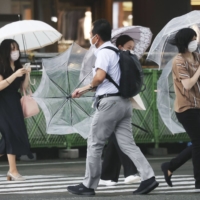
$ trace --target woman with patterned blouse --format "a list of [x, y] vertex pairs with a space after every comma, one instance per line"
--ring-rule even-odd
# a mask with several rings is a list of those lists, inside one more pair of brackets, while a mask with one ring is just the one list
[[196, 189], [200, 189], [200, 66], [199, 68], [200, 62], [200, 55], [197, 53], [195, 53], [198, 45], [196, 32], [190, 28], [184, 28], [177, 32], [175, 39], [175, 43], [178, 49], [179, 54], [175, 56], [172, 67], [174, 86], [176, 97], [174, 107], [178, 120], [183, 126], [185, 130], [189, 136], [193, 145], [192, 146], [192, 155], [194, 170], [195, 185]]

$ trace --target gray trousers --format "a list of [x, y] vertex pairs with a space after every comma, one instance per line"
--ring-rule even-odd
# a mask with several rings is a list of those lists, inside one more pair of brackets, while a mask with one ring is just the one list
[[85, 177], [83, 183], [87, 188], [91, 188], [96, 189], [98, 185], [100, 179], [101, 173], [101, 157], [104, 146], [107, 140], [114, 131], [118, 144], [120, 148], [134, 163], [137, 169], [141, 176], [141, 181], [146, 180], [154, 176], [153, 170], [148, 162], [140, 150], [136, 145], [133, 138], [131, 121], [132, 115], [132, 107], [131, 103], [129, 99], [125, 99], [121, 97], [116, 96], [114, 97], [108, 97], [102, 99], [98, 108], [95, 113], [92, 124], [91, 130], [88, 137], [87, 144], [87, 151], [86, 168]]

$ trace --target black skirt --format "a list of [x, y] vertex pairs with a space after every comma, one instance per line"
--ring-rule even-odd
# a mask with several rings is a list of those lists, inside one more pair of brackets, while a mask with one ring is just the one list
[[22, 81], [22, 78], [16, 78], [8, 87], [1, 91], [0, 92], [0, 132], [2, 136], [0, 140], [0, 154], [10, 154], [19, 156], [22, 155], [28, 155], [29, 158], [32, 158], [33, 156], [30, 151], [30, 146], [28, 138], [28, 136], [25, 124], [21, 105], [20, 100], [22, 95], [18, 92]]

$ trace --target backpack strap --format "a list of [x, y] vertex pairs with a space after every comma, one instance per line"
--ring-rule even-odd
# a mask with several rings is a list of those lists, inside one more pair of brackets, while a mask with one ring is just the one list
[[[110, 75], [106, 73], [106, 79], [107, 79], [112, 83], [113, 83], [118, 90], [119, 90], [119, 87], [117, 83], [112, 79]], [[105, 47], [101, 49], [108, 49], [113, 51], [117, 53], [118, 55], [119, 51], [119, 50], [113, 47], [109, 46]]]
[[149, 133], [146, 129], [144, 129], [141, 127], [133, 123], [131, 123], [133, 127], [134, 125], [137, 129], [138, 128], [144, 132]]
[[[107, 79], [112, 83], [113, 83], [118, 90], [119, 90], [119, 84], [118, 86], [117, 83], [112, 79], [110, 75], [106, 73], [106, 79]], [[119, 91], [119, 92], [120, 92], [121, 91]]]
[[113, 51], [117, 53], [117, 55], [120, 51], [117, 49], [113, 47], [109, 46], [105, 47], [101, 49], [108, 49]]

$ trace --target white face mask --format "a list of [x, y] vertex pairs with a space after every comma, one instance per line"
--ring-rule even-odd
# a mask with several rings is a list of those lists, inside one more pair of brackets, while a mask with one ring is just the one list
[[196, 40], [192, 41], [191, 41], [188, 46], [188, 48], [189, 52], [193, 52], [197, 49], [198, 45], [198, 41]]
[[[131, 54], [134, 54], [134, 51], [133, 50], [128, 50], [129, 51], [130, 51]], [[127, 51], [127, 50], [125, 50], [123, 47], [122, 51], [126, 51]]]
[[97, 35], [93, 36], [94, 37], [90, 38], [90, 41], [89, 39], [90, 43], [91, 47], [97, 48], [96, 47], [96, 45], [98, 41], [97, 40], [95, 44], [92, 43], [93, 38]]
[[14, 61], [18, 60], [19, 56], [19, 50], [14, 50], [16, 51], [12, 51], [11, 54], [11, 60]]

